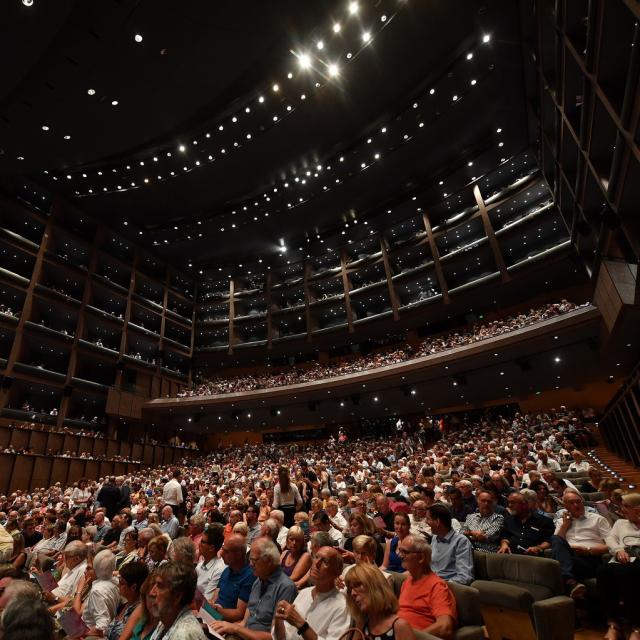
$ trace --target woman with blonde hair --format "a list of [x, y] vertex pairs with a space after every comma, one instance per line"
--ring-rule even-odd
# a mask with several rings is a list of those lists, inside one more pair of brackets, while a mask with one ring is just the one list
[[[371, 519], [365, 515], [360, 513], [352, 513], [349, 517], [348, 523], [349, 531], [349, 537], [345, 538], [343, 560], [348, 563], [355, 562], [353, 543], [356, 537], [364, 535], [374, 537], [376, 533], [375, 525]], [[383, 546], [378, 544], [375, 558], [378, 565], [382, 564], [385, 552]]]
[[305, 577], [311, 566], [311, 557], [306, 548], [305, 534], [302, 528], [298, 526], [292, 526], [287, 533], [286, 542], [286, 548], [281, 555], [281, 559], [280, 564], [284, 572], [296, 585], [299, 588], [298, 582]]
[[350, 613], [358, 628], [362, 631], [366, 638], [373, 640], [415, 640], [415, 635], [410, 625], [404, 620], [398, 616], [398, 600], [389, 584], [379, 569], [374, 565], [363, 563], [355, 566], [345, 577], [345, 583], [347, 590], [347, 605]]

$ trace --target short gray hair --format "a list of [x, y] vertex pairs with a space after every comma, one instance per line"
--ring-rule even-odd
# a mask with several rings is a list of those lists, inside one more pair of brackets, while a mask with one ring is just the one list
[[112, 578], [116, 563], [115, 555], [109, 550], [102, 550], [93, 558], [93, 568], [96, 574], [96, 577], [101, 580], [109, 580]]
[[191, 525], [195, 526], [201, 529], [202, 530], [204, 530], [206, 522], [205, 517], [199, 514], [196, 514], [191, 517], [189, 521]]
[[531, 504], [537, 504], [538, 498], [536, 492], [530, 489], [525, 488], [520, 490], [520, 494], [523, 495], [526, 500]]
[[78, 557], [85, 561], [88, 555], [88, 549], [86, 544], [78, 540], [75, 540], [66, 545], [64, 549], [64, 555], [69, 555], [73, 557]]
[[252, 544], [252, 548], [258, 552], [260, 558], [265, 558], [269, 559], [274, 567], [280, 565], [280, 554], [277, 547], [274, 542], [267, 538], [257, 538]]
[[196, 555], [197, 553], [195, 544], [191, 538], [183, 537], [179, 537], [173, 541], [170, 552], [170, 555], [173, 560], [195, 565], [196, 561]]
[[431, 545], [421, 536], [415, 535], [413, 534], [409, 534], [404, 538], [415, 553], [424, 555], [426, 559], [430, 564], [431, 561], [432, 552]]

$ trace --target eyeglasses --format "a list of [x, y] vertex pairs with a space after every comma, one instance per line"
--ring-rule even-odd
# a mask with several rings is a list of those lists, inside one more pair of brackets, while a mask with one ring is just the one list
[[312, 562], [316, 564], [320, 564], [325, 567], [325, 568], [330, 566], [330, 559], [320, 556], [315, 556], [312, 560]]
[[398, 548], [396, 552], [398, 556], [402, 558], [407, 556], [418, 552], [411, 550], [407, 550]]

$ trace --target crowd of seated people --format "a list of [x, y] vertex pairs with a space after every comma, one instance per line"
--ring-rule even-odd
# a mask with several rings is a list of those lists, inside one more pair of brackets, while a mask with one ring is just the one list
[[13, 317], [18, 318], [20, 312], [18, 311], [13, 311], [11, 307], [6, 305], [2, 303], [0, 303], [0, 314], [2, 314]]
[[316, 363], [304, 368], [288, 368], [282, 371], [204, 380], [191, 389], [178, 392], [177, 397], [206, 396], [278, 387], [352, 374], [407, 361], [414, 358], [427, 356], [508, 333], [577, 309], [580, 306], [566, 300], [557, 303], [544, 305], [528, 312], [484, 323], [479, 323], [465, 331], [452, 332], [444, 335], [425, 338], [415, 349], [408, 345], [390, 347], [367, 355], [359, 355], [339, 361], [324, 364]]
[[[41, 638], [50, 638], [53, 623], [68, 626], [70, 618], [82, 627], [77, 637], [205, 639], [205, 629], [247, 640], [337, 638], [354, 624], [369, 637], [395, 636], [400, 640], [414, 640], [416, 630], [451, 640], [459, 618], [451, 584], [470, 584], [474, 579], [474, 552], [553, 557], [560, 564], [567, 594], [578, 601], [586, 596], [583, 580], [596, 577], [608, 623], [607, 640], [619, 640], [630, 624], [629, 640], [640, 640], [639, 615], [633, 595], [638, 583], [638, 564], [632, 560], [640, 550], [640, 494], [626, 491], [586, 464], [581, 447], [592, 436], [581, 416], [563, 409], [537, 414], [519, 414], [459, 423], [434, 441], [406, 431], [375, 440], [332, 440], [311, 445], [250, 445], [222, 448], [202, 458], [146, 471], [144, 476], [94, 479], [0, 496], [0, 575], [5, 589], [0, 602], [4, 632], [21, 616], [22, 624], [35, 616]], [[565, 478], [556, 470], [571, 466], [584, 477]], [[606, 482], [610, 498], [589, 500]], [[615, 507], [612, 491], [621, 492]]]

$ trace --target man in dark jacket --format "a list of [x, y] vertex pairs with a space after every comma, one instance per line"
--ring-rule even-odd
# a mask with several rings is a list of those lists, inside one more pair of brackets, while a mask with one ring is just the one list
[[116, 485], [113, 477], [109, 477], [98, 493], [97, 498], [96, 497], [98, 503], [105, 508], [107, 516], [111, 521], [118, 512], [120, 503], [122, 497], [120, 490]]

